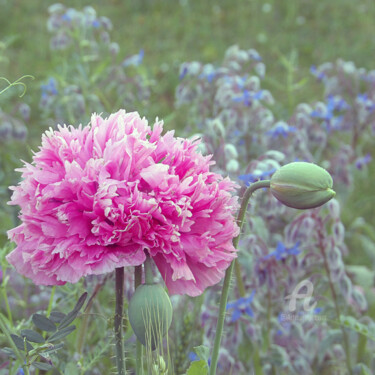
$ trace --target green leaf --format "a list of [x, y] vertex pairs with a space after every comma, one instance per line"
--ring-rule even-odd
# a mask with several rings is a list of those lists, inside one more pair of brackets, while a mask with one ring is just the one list
[[320, 342], [318, 350], [318, 363], [322, 363], [323, 359], [327, 355], [327, 351], [332, 348], [334, 344], [341, 343], [342, 343], [342, 331], [339, 329], [332, 329], [327, 332], [327, 333], [326, 337]]
[[50, 370], [54, 368], [55, 367], [47, 363], [37, 362], [33, 362], [32, 365], [37, 368], [41, 370], [45, 370], [46, 371]]
[[45, 341], [45, 340], [42, 335], [41, 335], [37, 332], [33, 330], [27, 329], [23, 330], [20, 331], [22, 337], [26, 337], [27, 340], [31, 342], [38, 343], [44, 343]]
[[56, 345], [49, 344], [52, 345], [39, 353], [43, 354], [48, 353], [55, 352], [60, 349], [63, 348], [64, 344], [62, 343], [58, 343], [60, 344], [54, 344]]
[[67, 364], [64, 371], [64, 375], [79, 375], [79, 371], [77, 365], [74, 363], [71, 362]]
[[61, 320], [59, 327], [59, 330], [68, 326], [74, 321], [77, 316], [79, 312], [80, 311], [74, 311], [74, 310], [70, 312]]
[[43, 315], [39, 314], [35, 313], [37, 314], [33, 314], [32, 319], [33, 322], [37, 327], [43, 331], [51, 332], [55, 332], [56, 330], [56, 326], [53, 321], [49, 319]]
[[77, 328], [74, 326], [68, 326], [70, 327], [66, 327], [60, 330], [60, 329], [55, 333], [48, 338], [48, 341], [51, 342], [56, 341], [65, 337], [75, 330]]
[[360, 334], [361, 334], [374, 341], [375, 341], [375, 332], [370, 332], [368, 327], [364, 324], [360, 322], [354, 317], [341, 315], [340, 317], [340, 321], [344, 326], [353, 330]]
[[197, 354], [200, 359], [205, 361], [207, 364], [209, 359], [210, 353], [210, 349], [207, 347], [203, 345], [199, 345], [201, 346], [194, 347], [193, 349], [196, 354]]
[[81, 309], [87, 297], [88, 293], [86, 292], [81, 295], [72, 311], [74, 311], [78, 313]]
[[11, 348], [5, 347], [1, 349], [0, 348], [0, 352], [2, 352], [9, 356], [14, 357], [12, 358], [16, 358], [16, 354], [15, 353]]
[[198, 360], [200, 361], [193, 361], [187, 371], [186, 375], [207, 375], [208, 373], [208, 367], [207, 363], [203, 360]]
[[52, 311], [49, 317], [49, 319], [53, 321], [55, 323], [61, 323], [61, 322], [66, 316], [66, 314], [58, 311]]
[[18, 349], [24, 351], [25, 349], [25, 343], [27, 351], [29, 351], [33, 349], [33, 348], [26, 340], [26, 343], [24, 341], [24, 339], [14, 334], [10, 334], [11, 337], [14, 343]]

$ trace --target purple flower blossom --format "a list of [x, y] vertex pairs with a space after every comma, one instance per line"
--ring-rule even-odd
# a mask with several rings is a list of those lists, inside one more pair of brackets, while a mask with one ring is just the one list
[[280, 136], [284, 137], [285, 138], [291, 133], [295, 133], [297, 129], [293, 126], [290, 126], [286, 123], [282, 121], [279, 121], [273, 126], [271, 130], [267, 131], [266, 134], [271, 136], [272, 138], [276, 138]]
[[99, 28], [101, 25], [100, 21], [97, 19], [95, 19], [92, 23], [93, 28]]
[[345, 101], [345, 100], [339, 97], [335, 97], [331, 95], [327, 96], [327, 101], [324, 108], [314, 109], [309, 115], [314, 118], [318, 118], [323, 120], [323, 124], [326, 130], [329, 132], [332, 130], [337, 130], [341, 128], [341, 123], [344, 116], [335, 116], [335, 112], [337, 111], [339, 112], [348, 110], [350, 107]]
[[235, 301], [227, 303], [226, 310], [233, 309], [233, 311], [230, 320], [232, 322], [236, 322], [241, 316], [245, 314], [251, 317], [255, 317], [253, 311], [250, 306], [250, 305], [253, 300], [255, 294], [254, 290], [249, 297], [242, 297]]
[[372, 160], [372, 158], [370, 154], [366, 154], [365, 156], [357, 158], [355, 162], [355, 165], [357, 169], [362, 170], [362, 168]]
[[241, 102], [246, 106], [251, 106], [251, 105], [254, 101], [261, 100], [263, 97], [263, 90], [261, 90], [257, 92], [250, 92], [249, 90], [245, 89], [242, 95], [234, 98], [232, 100], [235, 102]]
[[42, 94], [42, 98], [44, 98], [50, 95], [54, 96], [58, 94], [57, 83], [56, 79], [52, 77], [50, 77], [47, 83], [48, 84], [45, 84], [41, 85]]
[[318, 81], [323, 81], [326, 77], [325, 73], [321, 71], [318, 70], [315, 65], [312, 65], [310, 68], [310, 73], [316, 77]]

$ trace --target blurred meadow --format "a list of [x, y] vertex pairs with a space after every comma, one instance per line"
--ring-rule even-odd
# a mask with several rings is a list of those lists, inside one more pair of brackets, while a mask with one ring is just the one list
[[[273, 120], [287, 122], [295, 132], [294, 115], [299, 104], [306, 103], [317, 112], [316, 105], [330, 97], [322, 76], [334, 73], [336, 61], [352, 62], [347, 71], [363, 68], [363, 72], [375, 72], [375, 2], [371, 0], [287, 0], [216, 0], [153, 0], [63, 1], [64, 9], [73, 8], [79, 11], [90, 5], [97, 15], [109, 19], [112, 26], [105, 26], [105, 19], [97, 26], [101, 34], [96, 35], [94, 30], [77, 31], [69, 48], [53, 48], [54, 27], [47, 28], [47, 22], [52, 17], [48, 9], [55, 1], [0, 0], [0, 76], [12, 82], [25, 75], [32, 75], [34, 79], [25, 77], [26, 93], [21, 85], [12, 86], [0, 95], [0, 249], [0, 280], [1, 288], [0, 312], [13, 317], [14, 329], [25, 328], [29, 323], [31, 314], [48, 308], [51, 289], [45, 287], [37, 288], [28, 280], [17, 276], [4, 282], [1, 267], [10, 275], [16, 275], [14, 271], [5, 267], [5, 254], [11, 250], [6, 232], [18, 224], [18, 207], [6, 205], [12, 195], [8, 186], [17, 184], [21, 175], [13, 170], [22, 166], [21, 160], [29, 162], [40, 144], [41, 134], [58, 123], [87, 124], [93, 111], [106, 115], [124, 108], [128, 111], [137, 111], [152, 123], [156, 117], [165, 121], [164, 130], [175, 129], [176, 135], [188, 137], [196, 133], [204, 133], [207, 119], [213, 118], [217, 111], [193, 110], [206, 100], [204, 88], [195, 101], [190, 91], [181, 100], [184, 81], [191, 79], [190, 90], [198, 79], [183, 64], [191, 61], [220, 67], [229, 47], [236, 45], [242, 50], [254, 49], [261, 57], [266, 72], [259, 74], [262, 89], [272, 93], [273, 101], [264, 105], [267, 109], [272, 108]], [[375, 145], [375, 119], [368, 117], [371, 131], [346, 135], [336, 141], [336, 134], [344, 135], [340, 129], [328, 134], [325, 150], [310, 152], [317, 164], [322, 164], [333, 174], [337, 200], [341, 207], [340, 219], [346, 230], [343, 257], [349, 279], [363, 291], [368, 303], [358, 314], [345, 310], [344, 315], [375, 318], [375, 214], [375, 164], [371, 159]], [[67, 311], [85, 290], [99, 295], [90, 307], [99, 317], [98, 329], [89, 326], [85, 317], [77, 324], [79, 332], [66, 345], [74, 348], [64, 352], [63, 357], [55, 361], [61, 372], [51, 370], [50, 374], [109, 374], [114, 365], [106, 354], [111, 349], [99, 334], [112, 327], [113, 281], [106, 283], [109, 276], [57, 288], [55, 306], [63, 300]], [[325, 368], [322, 355], [306, 370], [279, 368], [277, 360], [268, 368], [265, 364], [267, 355], [277, 357], [275, 346], [279, 345], [276, 339], [274, 347], [264, 339], [264, 345], [255, 355], [251, 366], [233, 370], [232, 374], [242, 374], [254, 369], [256, 375], [297, 374], [348, 374], [347, 370]], [[185, 315], [180, 303], [183, 328], [176, 328], [177, 343], [188, 348], [185, 357], [173, 351], [172, 358], [176, 374], [185, 374], [193, 349], [189, 347], [189, 340], [197, 345], [208, 342], [202, 338], [206, 333], [203, 322], [194, 321], [196, 309], [202, 309], [203, 299], [194, 303], [193, 313]], [[371, 101], [369, 112], [375, 110], [375, 81], [365, 80], [356, 87], [339, 83], [330, 91], [353, 106], [360, 98]], [[361, 338], [355, 339], [358, 350], [356, 361], [366, 363], [366, 367], [355, 369], [350, 375], [374, 374], [374, 336], [369, 335], [367, 349]], [[239, 169], [220, 167], [223, 172], [240, 184], [239, 176], [251, 172], [249, 157], [256, 159], [264, 154], [246, 150], [238, 153]], [[331, 150], [342, 149], [340, 143], [353, 146], [351, 161], [329, 156]], [[350, 183], [339, 177], [335, 186], [335, 174], [341, 164], [348, 163]], [[236, 360], [246, 363], [244, 350], [249, 340], [244, 338]], [[261, 310], [266, 297], [255, 304], [271, 322], [272, 312]], [[303, 153], [287, 151], [287, 159], [302, 158]], [[265, 244], [273, 235], [270, 229], [263, 246], [276, 246], [276, 239]], [[186, 330], [199, 331], [194, 337], [181, 339]], [[5, 359], [0, 356], [0, 375], [6, 374]], [[337, 354], [339, 363], [345, 363], [345, 354], [334, 352], [329, 361]], [[320, 66], [328, 62], [334, 64], [329, 73]], [[274, 148], [284, 153], [284, 138]], [[95, 353], [84, 359], [82, 353], [90, 352], [90, 347], [95, 347]], [[255, 228], [261, 238], [259, 223], [252, 223], [250, 231]], [[274, 228], [275, 222], [263, 216], [263, 224], [269, 220], [269, 227]], [[336, 105], [332, 111], [336, 113], [347, 110]], [[351, 305], [347, 298], [341, 305], [342, 310]], [[326, 340], [326, 348], [341, 340]], [[0, 80], [0, 91], [8, 86], [6, 81]], [[285, 215], [284, 226], [295, 217]], [[248, 265], [246, 259], [241, 263], [245, 269], [253, 269]], [[85, 43], [85, 34], [88, 41], [96, 41], [94, 46]], [[291, 140], [285, 147], [297, 148]], [[73, 365], [81, 362], [80, 372]], [[322, 118], [311, 111], [312, 118]], [[27, 300], [34, 292], [38, 297]], [[355, 162], [362, 163], [361, 167], [355, 168]], [[10, 137], [8, 122], [13, 129]], [[0, 347], [5, 346], [0, 335]], [[278, 320], [276, 312], [272, 325]], [[105, 50], [110, 44], [112, 52]], [[108, 300], [105, 293], [112, 293]], [[15, 311], [10, 315], [9, 306]]]

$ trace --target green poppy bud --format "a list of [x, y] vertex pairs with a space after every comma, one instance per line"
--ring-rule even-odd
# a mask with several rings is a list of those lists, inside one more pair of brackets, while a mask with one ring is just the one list
[[128, 312], [130, 324], [137, 338], [144, 346], [149, 347], [153, 350], [159, 345], [162, 339], [167, 333], [172, 321], [172, 306], [168, 295], [163, 288], [163, 287], [158, 284], [143, 284], [138, 287], [130, 300]]
[[270, 189], [273, 195], [282, 203], [287, 206], [298, 209], [308, 209], [317, 207], [327, 202], [337, 194], [332, 189], [333, 182], [330, 174], [324, 169], [314, 164], [305, 162], [293, 162], [282, 167], [273, 174], [270, 181]]

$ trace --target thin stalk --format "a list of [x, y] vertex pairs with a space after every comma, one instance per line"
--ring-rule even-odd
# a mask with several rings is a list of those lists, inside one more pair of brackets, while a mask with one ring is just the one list
[[146, 260], [144, 264], [145, 264], [145, 283], [148, 284], [153, 284], [154, 280], [153, 279], [152, 267], [151, 263], [152, 261], [150, 257], [151, 256], [147, 256]]
[[123, 333], [123, 329], [122, 325], [123, 321], [123, 315], [124, 293], [124, 267], [116, 268], [115, 273], [115, 288], [116, 300], [114, 322], [115, 335], [116, 357], [116, 362], [118, 371], [118, 375], [126, 375], [125, 355], [124, 350]]
[[234, 260], [235, 264], [234, 266], [235, 270], [236, 280], [237, 287], [239, 294], [240, 297], [244, 297], [246, 292], [245, 293], [245, 288], [242, 279], [241, 271], [239, 262], [237, 257], [237, 259]]
[[86, 337], [88, 326], [90, 315], [90, 311], [93, 305], [94, 299], [100, 290], [104, 285], [108, 279], [107, 275], [103, 280], [103, 281], [97, 284], [91, 296], [88, 301], [84, 311], [83, 318], [80, 328], [80, 332], [77, 336], [76, 347], [76, 351], [80, 354], [82, 354], [83, 347]]
[[[143, 346], [141, 342], [137, 339], [136, 344], [136, 375], [143, 375]], [[134, 279], [134, 285], [135, 291], [140, 284], [141, 286], [142, 278], [142, 265], [135, 267], [134, 274], [135, 278]]]
[[[48, 306], [47, 309], [46, 316], [49, 317], [52, 310], [53, 301], [56, 289], [56, 286], [53, 286], [51, 290], [51, 293]], [[38, 368], [37, 368], [35, 372], [35, 375], [39, 375], [40, 372]], [[46, 338], [47, 332], [43, 332], [42, 336], [45, 338]]]
[[[209, 375], [215, 375], [217, 366], [222, 333], [224, 324], [226, 309], [230, 286], [230, 282], [235, 262], [233, 260], [231, 264], [226, 271], [220, 300], [218, 320], [217, 323], [213, 349], [211, 358], [211, 362]], [[241, 231], [244, 221], [245, 216], [250, 198], [254, 191], [261, 188], [270, 188], [270, 180], [265, 180], [263, 181], [258, 181], [249, 186], [245, 192], [243, 197], [241, 206], [238, 215], [237, 219], [237, 223]], [[240, 233], [233, 241], [234, 248], [237, 248], [239, 243]]]
[[55, 284], [52, 288], [50, 297], [48, 306], [47, 311], [47, 317], [49, 317], [52, 310], [53, 301], [56, 289], [56, 288]]
[[[11, 311], [8, 298], [7, 296], [6, 287], [6, 286], [3, 280], [3, 284], [1, 286], [3, 297], [3, 299], [5, 303], [8, 319], [12, 327], [13, 325], [12, 313]], [[4, 281], [5, 279], [5, 268], [3, 271], [3, 279]]]
[[[323, 241], [323, 236], [320, 227], [318, 230], [319, 242], [319, 246], [322, 256], [323, 256], [324, 266], [328, 277], [329, 285], [332, 297], [334, 303], [335, 311], [338, 322], [340, 322], [340, 310], [336, 293], [332, 279], [328, 262]], [[350, 347], [348, 338], [347, 333], [341, 323], [340, 327], [342, 331], [343, 339], [343, 344], [346, 356], [346, 363], [348, 370], [348, 375], [353, 375], [350, 354]]]
[[9, 344], [13, 350], [17, 358], [20, 362], [23, 369], [24, 369], [25, 375], [29, 375], [29, 368], [27, 362], [26, 365], [22, 355], [16, 346], [13, 340], [10, 335], [10, 332], [8, 328], [8, 324], [1, 313], [0, 311], [0, 329], [4, 334]]

